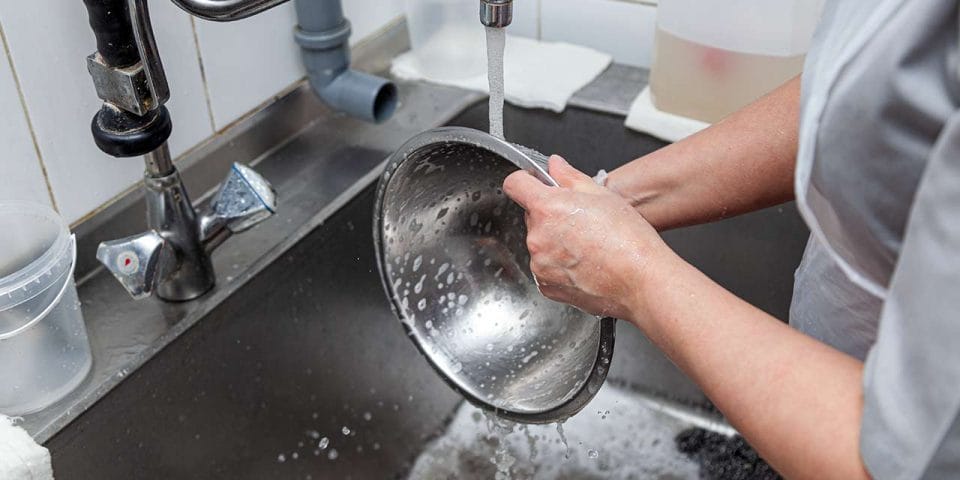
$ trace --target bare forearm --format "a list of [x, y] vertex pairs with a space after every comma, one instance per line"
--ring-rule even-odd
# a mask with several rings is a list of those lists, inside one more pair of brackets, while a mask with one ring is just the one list
[[861, 362], [800, 333], [731, 294], [677, 257], [671, 257], [656, 272], [656, 279], [640, 292], [632, 320], [681, 368], [694, 379], [729, 420], [770, 463], [788, 478], [834, 478], [845, 479], [868, 478], [859, 455], [859, 430], [862, 413]]
[[797, 77], [754, 103], [702, 132], [636, 160], [612, 172], [608, 180], [608, 187], [625, 197], [659, 230], [712, 221], [782, 203], [793, 198], [793, 183], [799, 124], [800, 81]]

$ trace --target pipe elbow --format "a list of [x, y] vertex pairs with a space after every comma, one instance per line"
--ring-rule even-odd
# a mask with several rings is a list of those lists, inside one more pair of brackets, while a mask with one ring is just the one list
[[348, 40], [351, 33], [351, 24], [343, 16], [340, 0], [297, 0], [296, 4], [299, 22], [299, 26], [295, 31], [295, 39], [302, 49], [302, 56], [312, 89], [327, 104], [334, 109], [370, 122], [380, 123], [390, 118], [397, 107], [398, 97], [398, 88], [387, 79], [350, 69], [350, 54]]
[[347, 68], [331, 80], [323, 77], [322, 72], [311, 74], [310, 83], [317, 95], [332, 108], [369, 122], [382, 123], [391, 117], [396, 109], [398, 98], [398, 88], [387, 79]]

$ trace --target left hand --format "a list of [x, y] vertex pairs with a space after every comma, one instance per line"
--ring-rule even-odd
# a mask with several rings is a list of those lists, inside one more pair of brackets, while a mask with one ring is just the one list
[[670, 251], [653, 227], [622, 197], [595, 183], [593, 179], [575, 169], [559, 156], [552, 156], [549, 162], [549, 174], [560, 184], [559, 188], [547, 186], [525, 171], [518, 171], [507, 177], [504, 184], [504, 192], [526, 210], [527, 246], [531, 256], [531, 270], [538, 282], [542, 294], [553, 300], [573, 305], [593, 315], [613, 316], [635, 323], [643, 286], [652, 269]]

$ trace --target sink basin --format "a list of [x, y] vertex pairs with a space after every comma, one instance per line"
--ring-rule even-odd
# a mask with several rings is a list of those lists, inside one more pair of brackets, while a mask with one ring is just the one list
[[[406, 337], [382, 290], [371, 237], [374, 185], [370, 185], [321, 225], [47, 442], [58, 479], [125, 479], [404, 478], [412, 472], [424, 479], [454, 473], [457, 478], [492, 478], [499, 466], [519, 475], [543, 468], [564, 470], [563, 458], [570, 457], [569, 478], [612, 478], [617, 468], [639, 473], [639, 478], [686, 478], [697, 475], [695, 466], [683, 464], [673, 450], [673, 434], [692, 425], [729, 431], [701, 392], [631, 326], [618, 325], [616, 351], [605, 391], [565, 426], [570, 450], [563, 446], [555, 426], [523, 428], [489, 425], [439, 378]], [[808, 233], [793, 207], [785, 206], [710, 225], [669, 232], [666, 240], [682, 255], [728, 289], [780, 318], [786, 318], [795, 270]], [[573, 108], [562, 114], [507, 108], [505, 122], [510, 140], [548, 153], [556, 151], [590, 174], [601, 168], [610, 169], [663, 145], [652, 138], [624, 130], [621, 118]], [[486, 105], [478, 104], [462, 112], [450, 124], [483, 129], [487, 122]], [[649, 437], [626, 441], [616, 426], [628, 419]], [[525, 441], [490, 440], [485, 433], [512, 428]], [[647, 470], [653, 456], [670, 457], [655, 473]], [[531, 460], [530, 445], [540, 452]], [[553, 462], [557, 449], [564, 453]]]

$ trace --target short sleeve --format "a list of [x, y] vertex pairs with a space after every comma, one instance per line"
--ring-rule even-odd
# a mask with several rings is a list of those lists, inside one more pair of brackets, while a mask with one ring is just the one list
[[881, 316], [877, 340], [867, 357], [864, 376], [864, 414], [861, 429], [861, 455], [870, 473], [878, 479], [960, 478], [960, 320], [960, 114], [954, 114], [946, 124], [937, 141], [915, 197], [896, 269], [891, 280]]

